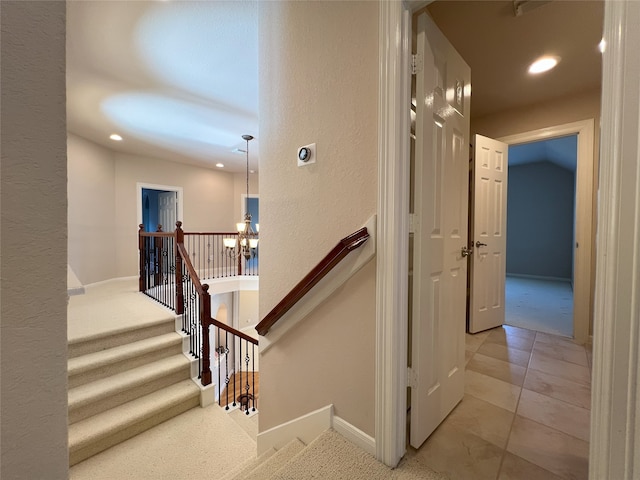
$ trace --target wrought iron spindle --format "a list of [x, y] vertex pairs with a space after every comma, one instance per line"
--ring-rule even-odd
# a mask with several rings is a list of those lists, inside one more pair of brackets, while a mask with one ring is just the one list
[[253, 395], [249, 394], [250, 387], [249, 380], [249, 372], [248, 368], [250, 359], [248, 352], [248, 348], [249, 346], [247, 341], [246, 344], [246, 353], [245, 357], [246, 369], [246, 383], [245, 387], [246, 403], [246, 415], [249, 415], [249, 402]]
[[255, 404], [255, 384], [256, 386], [255, 379], [255, 344], [252, 344], [252, 411], [254, 412], [256, 411]]
[[225, 381], [225, 386], [226, 384], [225, 393], [226, 401], [225, 410], [229, 410], [229, 380], [230, 382], [229, 373], [229, 369], [228, 356], [229, 352], [228, 343], [228, 332], [225, 331], [225, 374], [226, 372]]

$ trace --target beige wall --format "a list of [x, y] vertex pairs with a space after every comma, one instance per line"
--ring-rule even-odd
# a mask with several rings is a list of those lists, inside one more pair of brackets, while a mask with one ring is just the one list
[[236, 220], [232, 217], [233, 207], [233, 175], [208, 169], [127, 154], [116, 154], [116, 183], [115, 187], [116, 203], [116, 251], [117, 277], [137, 275], [137, 182], [143, 183], [182, 187], [184, 211], [183, 228], [187, 231], [232, 231]]
[[600, 89], [582, 93], [529, 107], [511, 110], [479, 118], [473, 118], [471, 122], [471, 133], [497, 138], [501, 137], [592, 118], [595, 124], [594, 139], [594, 182], [593, 189], [594, 195], [592, 207], [593, 215], [594, 235], [592, 241], [592, 262], [590, 326], [589, 333], [593, 333], [593, 305], [595, 282], [595, 260], [596, 256], [595, 241], [595, 234], [599, 162], [600, 116], [600, 108], [601, 96]]
[[68, 178], [67, 188], [68, 202], [68, 241], [69, 263], [80, 281], [84, 285], [116, 277], [114, 232], [115, 224], [115, 164], [114, 155], [112, 151], [70, 133], [67, 140]]
[[0, 477], [4, 480], [45, 479], [68, 479], [67, 420], [67, 384], [66, 291], [67, 249], [65, 57], [65, 2], [3, 1], [1, 5], [2, 40], [1, 45], [2, 99], [1, 120], [2, 124], [1, 199], [1, 343], [0, 436], [1, 454]]
[[[378, 6], [376, 2], [294, 2], [260, 2], [260, 159], [261, 245], [260, 314], [261, 318], [343, 237], [361, 227], [376, 210], [377, 186]], [[264, 430], [330, 403], [334, 404], [338, 415], [373, 436], [375, 297], [375, 268], [370, 266], [363, 270], [334, 297], [261, 357], [261, 373], [264, 379], [260, 402], [260, 431]], [[316, 142], [318, 163], [303, 167], [296, 167], [297, 147]], [[285, 399], [289, 395], [297, 396], [296, 402]]]
[[240, 329], [246, 328], [246, 327], [257, 324], [259, 320], [259, 291], [253, 291], [245, 290], [237, 292], [239, 309], [238, 316], [238, 324]]

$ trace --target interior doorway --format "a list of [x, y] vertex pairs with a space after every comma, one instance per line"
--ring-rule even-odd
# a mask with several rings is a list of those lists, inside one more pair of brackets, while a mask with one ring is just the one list
[[[571, 259], [572, 263], [573, 328], [570, 336], [580, 343], [585, 343], [588, 339], [590, 331], [590, 320], [592, 316], [592, 253], [594, 244], [593, 223], [594, 128], [594, 119], [590, 119], [571, 123], [554, 126], [504, 137], [499, 139], [511, 146], [564, 137], [575, 136], [576, 140], [575, 201], [571, 223], [573, 224]], [[534, 202], [540, 200], [532, 198]]]
[[568, 136], [509, 146], [509, 187], [507, 197], [507, 242], [506, 261], [505, 324], [569, 337], [573, 337], [573, 293], [575, 225], [576, 171], [577, 163], [577, 134]]
[[162, 225], [163, 232], [174, 232], [176, 221], [183, 221], [183, 192], [182, 187], [151, 184], [141, 183], [137, 183], [137, 223], [143, 225], [146, 232], [156, 232], [158, 225]]

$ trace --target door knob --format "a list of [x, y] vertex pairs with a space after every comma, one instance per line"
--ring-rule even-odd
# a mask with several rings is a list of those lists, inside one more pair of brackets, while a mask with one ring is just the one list
[[473, 252], [473, 248], [468, 248], [465, 246], [461, 248], [461, 253], [462, 257], [466, 257], [472, 254]]
[[483, 243], [479, 241], [477, 241], [475, 246], [478, 247], [478, 248], [483, 246], [487, 246], [487, 244], [485, 243]]

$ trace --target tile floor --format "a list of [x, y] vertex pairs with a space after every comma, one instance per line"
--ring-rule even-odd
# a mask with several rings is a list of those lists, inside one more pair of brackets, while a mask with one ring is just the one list
[[466, 337], [466, 379], [464, 399], [419, 450], [413, 452], [420, 462], [449, 476], [451, 480], [572, 479], [586, 479], [588, 475], [591, 357], [590, 350], [566, 338], [510, 326], [499, 328]]

